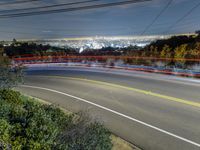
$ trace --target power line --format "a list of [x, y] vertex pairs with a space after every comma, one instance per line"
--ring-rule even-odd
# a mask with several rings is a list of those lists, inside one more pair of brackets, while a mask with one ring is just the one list
[[55, 13], [70, 12], [74, 11], [87, 10], [99, 8], [103, 8], [107, 7], [118, 6], [129, 4], [145, 2], [150, 1], [152, 0], [128, 0], [126, 1], [116, 2], [100, 4], [92, 5], [77, 7], [70, 8], [66, 8], [51, 10], [38, 11], [32, 12], [17, 13], [9, 14], [0, 15], [0, 18], [11, 18], [16, 17], [31, 16], [35, 15], [50, 14]]
[[159, 18], [166, 10], [171, 4], [173, 0], [169, 0], [167, 4], [165, 6], [157, 15], [149, 25], [145, 28], [141, 34], [142, 36], [145, 32], [146, 33], [147, 30], [152, 27], [152, 26]]
[[40, 1], [38, 0], [22, 0], [20, 1], [14, 1], [2, 3], [0, 3], [0, 6], [8, 5], [19, 4], [32, 2], [36, 1]]
[[185, 14], [180, 18], [173, 24], [167, 28], [167, 30], [163, 33], [165, 34], [169, 32], [173, 27], [174, 29], [174, 26], [181, 22], [183, 20], [188, 16], [197, 8], [200, 6], [200, 1], [198, 4], [193, 7], [187, 12], [185, 13], [187, 14]]
[[7, 13], [19, 11], [30, 11], [34, 10], [32, 11], [39, 9], [55, 8], [57, 7], [64, 6], [68, 6], [72, 5], [81, 4], [92, 2], [102, 1], [100, 0], [85, 0], [87, 1], [82, 1], [67, 3], [59, 4], [46, 6], [38, 7], [26, 8], [22, 9], [18, 9], [4, 10], [0, 11], [0, 13]]

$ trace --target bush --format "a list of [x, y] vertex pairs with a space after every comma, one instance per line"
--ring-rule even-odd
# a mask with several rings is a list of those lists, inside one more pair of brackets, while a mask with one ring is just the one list
[[100, 124], [96, 123], [92, 123], [85, 117], [81, 115], [69, 114], [64, 113], [61, 109], [53, 105], [45, 105], [32, 100], [25, 97], [21, 96], [19, 92], [8, 90], [0, 90], [0, 149], [22, 149], [41, 150], [58, 149], [62, 150], [67, 149], [74, 149], [78, 150], [85, 149], [91, 150], [95, 149], [97, 150], [102, 149], [104, 150], [111, 149], [112, 146], [110, 138], [110, 132], [106, 129]]
[[0, 119], [0, 149], [8, 149], [9, 147], [10, 135], [9, 134], [11, 127], [7, 121], [3, 119]]
[[92, 123], [90, 119], [87, 115], [83, 113], [79, 113], [74, 119], [74, 123], [66, 130], [65, 130], [59, 138], [59, 149], [64, 149], [75, 150], [73, 149], [80, 150], [84, 149], [91, 150], [108, 150], [112, 148], [112, 146], [110, 136], [110, 132], [106, 129], [103, 126], [103, 125], [96, 122]]
[[96, 123], [91, 124], [87, 127], [85, 136], [84, 137], [84, 148], [89, 149], [94, 148], [92, 149], [99, 150], [107, 150], [112, 148], [112, 145], [110, 141], [110, 132], [106, 129], [100, 124], [96, 122]]
[[19, 92], [8, 89], [1, 89], [0, 92], [0, 97], [1, 99], [9, 102], [15, 104], [21, 104], [22, 102], [21, 98], [20, 97], [20, 93]]
[[10, 105], [7, 101], [6, 103], [5, 101], [0, 99], [0, 119], [7, 119], [5, 120], [9, 119], [9, 115], [11, 111], [11, 103]]

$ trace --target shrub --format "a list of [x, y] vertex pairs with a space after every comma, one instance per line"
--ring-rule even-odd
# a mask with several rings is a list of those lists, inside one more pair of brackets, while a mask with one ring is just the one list
[[9, 119], [9, 115], [11, 111], [11, 104], [8, 104], [10, 103], [3, 101], [5, 100], [0, 99], [0, 119], [7, 119], [5, 120]]
[[51, 117], [53, 122], [56, 122], [59, 126], [60, 128], [64, 130], [65, 129], [69, 126], [70, 126], [73, 120], [74, 116], [74, 114], [70, 114], [66, 115], [66, 113], [65, 113], [59, 108], [54, 105], [43, 105], [43, 108], [46, 112]]
[[9, 132], [11, 128], [11, 127], [7, 121], [3, 119], [0, 119], [0, 149], [8, 149], [9, 145], [10, 137]]
[[106, 150], [112, 147], [110, 138], [110, 132], [101, 125], [97, 123], [91, 123], [89, 119], [83, 115], [67, 114], [57, 107], [53, 105], [42, 104], [26, 97], [21, 96], [19, 92], [17, 92], [10, 90], [0, 90], [0, 149], [14, 149], [18, 150], [25, 149], [40, 150], [59, 149], [63, 150], [64, 149], [74, 149], [78, 150], [85, 149], [91, 150], [95, 149], [97, 150], [101, 149]]
[[95, 123], [91, 123], [91, 121], [86, 114], [79, 114], [78, 118], [75, 119], [74, 124], [73, 124], [65, 131], [62, 134], [58, 139], [60, 143], [55, 146], [58, 147], [61, 149], [65, 149], [74, 150], [74, 149], [79, 150], [85, 149], [90, 150], [110, 150], [112, 147], [110, 136], [111, 135], [109, 131], [103, 127], [103, 125], [96, 122]]
[[8, 89], [1, 89], [0, 91], [0, 95], [1, 99], [9, 102], [15, 104], [21, 104], [22, 102], [22, 98], [21, 100], [20, 93], [19, 92]]
[[110, 141], [110, 133], [107, 129], [103, 127], [103, 125], [96, 122], [91, 124], [87, 127], [86, 132], [86, 133], [84, 137], [84, 148], [86, 149], [90, 149], [92, 148], [96, 150], [107, 150], [112, 148], [112, 145]]
[[0, 89], [10, 89], [14, 87], [23, 81], [23, 67], [21, 65], [17, 64], [16, 64], [13, 66], [11, 61], [12, 60], [7, 57], [3, 55], [3, 51], [1, 49], [0, 52]]

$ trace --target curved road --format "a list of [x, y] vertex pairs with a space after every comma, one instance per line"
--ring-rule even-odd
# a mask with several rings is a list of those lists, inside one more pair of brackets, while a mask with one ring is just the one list
[[46, 100], [53, 103], [58, 104], [62, 107], [75, 112], [82, 110], [90, 113], [92, 117], [101, 121], [114, 133], [144, 149], [149, 150], [155, 150], [159, 149], [168, 150], [200, 150], [200, 82], [197, 80], [189, 80], [181, 78], [155, 74], [151, 74], [139, 72], [119, 71], [115, 70], [95, 69], [72, 67], [54, 67], [46, 68], [42, 68], [28, 69], [25, 79], [25, 84], [17, 88], [24, 93]]

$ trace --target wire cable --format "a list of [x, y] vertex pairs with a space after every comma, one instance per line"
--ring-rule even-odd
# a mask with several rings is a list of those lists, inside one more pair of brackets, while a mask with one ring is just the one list
[[167, 9], [171, 4], [173, 0], [169, 0], [167, 4], [165, 6], [158, 14], [148, 26], [142, 31], [141, 35], [145, 35], [143, 34], [146, 33], [152, 26], [159, 18]]
[[30, 12], [16, 13], [10, 14], [6, 14], [0, 15], [0, 18], [12, 18], [16, 17], [31, 16], [35, 15], [50, 14], [55, 13], [70, 12], [74, 11], [87, 10], [99, 8], [103, 8], [107, 7], [118, 6], [129, 4], [145, 2], [149, 1], [153, 1], [151, 0], [128, 0], [126, 1], [116, 2], [100, 4], [84, 6], [70, 8], [66, 8], [51, 10], [38, 11]]
[[179, 19], [177, 21], [167, 28], [167, 30], [162, 34], [166, 34], [170, 32], [169, 31], [173, 28], [174, 28], [174, 26], [181, 22], [183, 20], [188, 16], [196, 9], [200, 6], [200, 2], [193, 7], [187, 12]]
[[40, 9], [54, 8], [59, 7], [74, 5], [78, 4], [82, 4], [92, 2], [102, 1], [100, 0], [85, 0], [87, 1], [82, 1], [67, 3], [59, 4], [46, 6], [38, 7], [26, 8], [22, 9], [18, 9], [4, 10], [0, 11], [0, 13], [7, 13], [19, 11], [32, 11]]
[[9, 5], [20, 4], [32, 2], [38, 1], [40, 0], [23, 0], [19, 1], [14, 1], [2, 3], [0, 3], [0, 6]]

